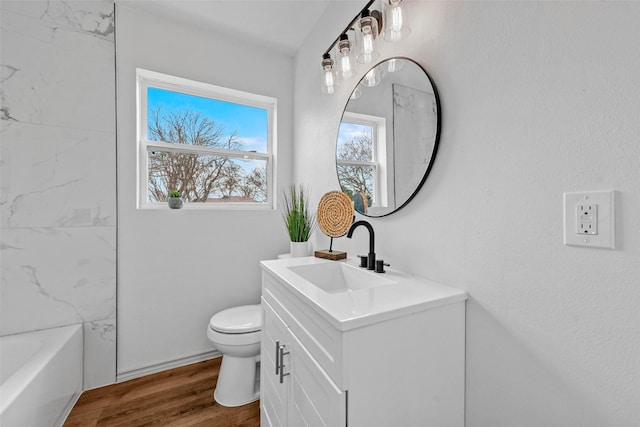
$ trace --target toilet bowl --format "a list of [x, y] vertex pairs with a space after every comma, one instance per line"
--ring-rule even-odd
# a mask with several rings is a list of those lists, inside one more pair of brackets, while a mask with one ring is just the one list
[[247, 404], [259, 399], [259, 374], [261, 323], [261, 306], [259, 304], [235, 307], [216, 313], [210, 320], [207, 332], [208, 339], [213, 342], [216, 348], [223, 356], [216, 387], [214, 391], [214, 398], [220, 405], [232, 407]]

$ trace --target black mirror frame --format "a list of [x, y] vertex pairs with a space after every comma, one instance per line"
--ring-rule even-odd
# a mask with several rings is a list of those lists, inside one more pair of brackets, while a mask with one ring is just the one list
[[[441, 124], [442, 120], [441, 113], [441, 104], [438, 90], [433, 79], [423, 66], [411, 58], [398, 56], [386, 58], [378, 62], [373, 66], [369, 68], [367, 72], [375, 68], [392, 59], [400, 59], [414, 63], [424, 73], [432, 87], [436, 103], [436, 112], [437, 116], [433, 150], [429, 163], [421, 180], [416, 186], [416, 188], [403, 204], [388, 213], [374, 216], [356, 211], [358, 214], [372, 218], [380, 218], [388, 216], [400, 210], [409, 204], [415, 197], [422, 188], [428, 177], [433, 167], [439, 146], [441, 130]], [[364, 75], [357, 83], [350, 94], [349, 99], [351, 98], [351, 94], [356, 90], [364, 78]], [[341, 123], [346, 109], [346, 104], [340, 119]], [[337, 143], [334, 158], [337, 159]], [[337, 160], [336, 161], [336, 176], [337, 174]], [[338, 176], [338, 183], [340, 186], [340, 181]]]

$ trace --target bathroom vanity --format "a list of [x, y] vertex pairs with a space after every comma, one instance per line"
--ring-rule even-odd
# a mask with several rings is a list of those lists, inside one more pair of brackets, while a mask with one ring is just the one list
[[413, 277], [390, 269], [385, 274], [378, 274], [355, 266], [354, 261], [330, 261], [308, 257], [262, 261], [262, 304], [263, 310], [261, 352], [261, 426], [347, 426], [351, 427], [398, 426], [464, 426], [465, 312], [466, 292], [430, 281]]

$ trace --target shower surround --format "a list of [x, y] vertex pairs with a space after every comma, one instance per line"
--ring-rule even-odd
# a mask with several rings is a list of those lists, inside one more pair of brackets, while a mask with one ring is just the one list
[[82, 324], [84, 331], [84, 389], [115, 382], [116, 312], [116, 211], [114, 9], [112, 1], [4, 1], [0, 3], [1, 21], [1, 156], [0, 221], [1, 231], [0, 336], [73, 324]]

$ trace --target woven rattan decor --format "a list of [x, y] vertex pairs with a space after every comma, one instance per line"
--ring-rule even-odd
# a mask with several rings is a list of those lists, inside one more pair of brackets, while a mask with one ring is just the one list
[[353, 202], [347, 194], [339, 191], [332, 191], [323, 195], [318, 205], [317, 219], [319, 227], [327, 236], [334, 237], [341, 237], [347, 233], [353, 221], [354, 213], [354, 207]]

